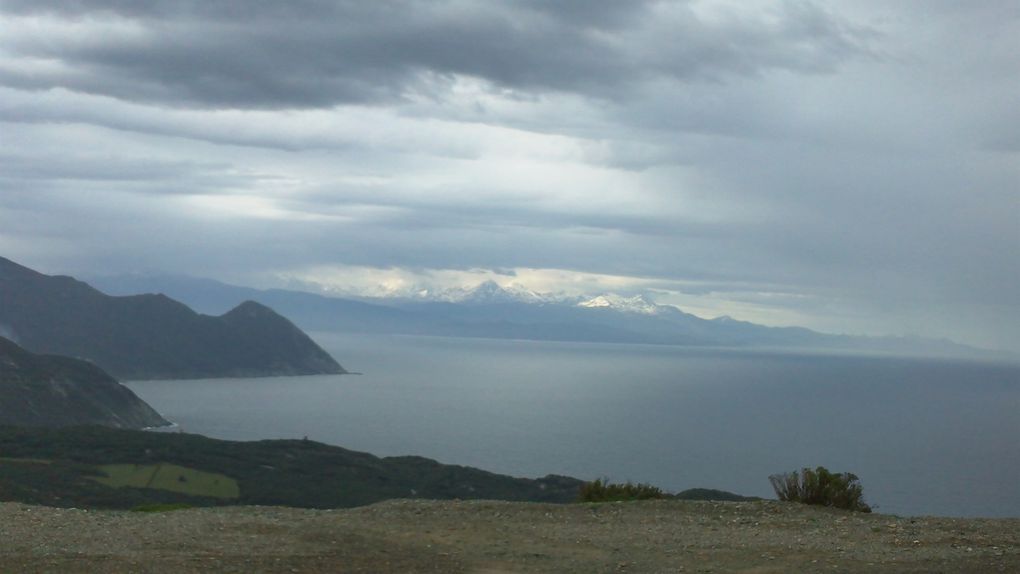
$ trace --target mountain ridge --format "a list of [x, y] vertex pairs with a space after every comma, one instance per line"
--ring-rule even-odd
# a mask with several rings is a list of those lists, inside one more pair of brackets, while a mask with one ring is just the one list
[[535, 294], [524, 288], [504, 289], [491, 280], [471, 289], [458, 289], [456, 301], [447, 296], [349, 299], [300, 291], [238, 287], [211, 280], [173, 275], [94, 276], [90, 280], [114, 295], [167, 289], [197, 308], [218, 312], [240, 297], [257, 300], [283, 311], [305, 330], [565, 341], [739, 347], [797, 348], [912, 355], [1002, 358], [1000, 354], [943, 340], [903, 337], [875, 337], [827, 334], [800, 327], [770, 327], [724, 316], [706, 320], [671, 305], [660, 305], [643, 296], [627, 297], [611, 294], [585, 298]]
[[345, 373], [344, 369], [295, 325], [266, 306], [252, 301], [241, 302], [233, 310], [218, 316], [203, 315], [164, 294], [137, 294], [120, 297], [110, 296], [70, 276], [48, 276], [0, 257], [0, 325], [24, 347], [33, 352], [74, 357], [94, 362], [119, 379], [166, 379], [269, 376]]

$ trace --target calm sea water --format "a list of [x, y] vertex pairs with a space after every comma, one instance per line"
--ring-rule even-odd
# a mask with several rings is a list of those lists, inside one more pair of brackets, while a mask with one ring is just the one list
[[412, 454], [513, 475], [535, 477], [550, 473], [649, 482], [672, 491], [707, 486], [750, 495], [773, 496], [767, 478], [769, 474], [817, 465], [858, 474], [867, 500], [882, 512], [905, 515], [1020, 516], [1020, 366], [974, 362], [694, 349], [680, 347], [317, 334], [315, 338], [349, 370], [365, 372], [360, 376], [133, 382], [128, 386], [184, 430], [225, 439], [308, 438], [382, 456]]

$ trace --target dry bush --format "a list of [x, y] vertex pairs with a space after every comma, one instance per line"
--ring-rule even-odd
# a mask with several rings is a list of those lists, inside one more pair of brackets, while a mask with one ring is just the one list
[[863, 501], [862, 490], [858, 477], [851, 473], [834, 473], [820, 466], [815, 469], [805, 468], [800, 471], [772, 475], [768, 478], [779, 500], [846, 509], [863, 512], [871, 512], [871, 508]]

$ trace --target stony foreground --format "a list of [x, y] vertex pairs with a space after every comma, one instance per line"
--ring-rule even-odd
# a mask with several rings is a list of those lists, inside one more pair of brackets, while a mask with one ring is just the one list
[[593, 505], [555, 505], [494, 502], [393, 501], [355, 509], [323, 511], [268, 507], [243, 507], [144, 513], [45, 508], [11, 503], [0, 504], [0, 572], [474, 572], [478, 573], [541, 572], [1020, 572], [1020, 520], [989, 520], [930, 518], [913, 519], [850, 513], [772, 502], [719, 503], [663, 501]]

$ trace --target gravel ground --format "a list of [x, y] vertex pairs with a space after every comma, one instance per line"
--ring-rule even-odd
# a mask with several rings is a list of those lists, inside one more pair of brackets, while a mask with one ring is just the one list
[[933, 518], [903, 518], [874, 514], [868, 515], [773, 502], [726, 503], [663, 501], [593, 505], [553, 505], [480, 501], [392, 501], [361, 508], [326, 511], [268, 507], [197, 509], [154, 514], [36, 507], [13, 503], [0, 503], [0, 571], [5, 572], [465, 572], [494, 574], [516, 572], [1020, 572], [1020, 519], [996, 520]]

